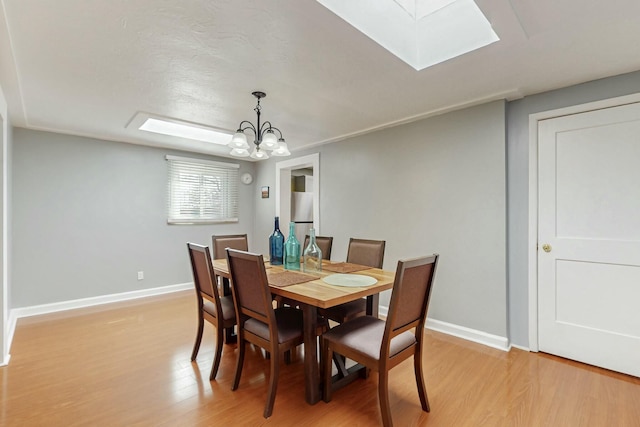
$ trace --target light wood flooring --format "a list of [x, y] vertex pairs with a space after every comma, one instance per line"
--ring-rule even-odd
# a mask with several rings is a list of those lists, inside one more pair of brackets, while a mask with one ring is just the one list
[[[300, 349], [293, 363], [282, 368], [273, 416], [267, 420], [262, 417], [269, 366], [259, 351], [249, 346], [239, 390], [231, 392], [236, 356], [236, 345], [225, 346], [218, 378], [210, 383], [208, 377], [213, 355], [213, 326], [206, 324], [205, 335], [196, 364], [189, 360], [196, 328], [196, 298], [192, 291], [29, 318], [19, 320], [12, 346], [10, 365], [0, 369], [0, 426], [262, 426], [374, 426], [380, 424], [377, 396], [377, 374], [373, 374], [366, 380], [360, 379], [334, 394], [332, 402], [310, 406], [304, 401], [303, 363]], [[425, 377], [431, 406], [431, 413], [422, 413], [414, 380], [412, 361], [406, 361], [391, 371], [389, 389], [395, 426], [608, 426], [640, 426], [640, 379], [539, 353], [531, 353], [515, 349], [508, 353], [431, 331], [426, 331]]]

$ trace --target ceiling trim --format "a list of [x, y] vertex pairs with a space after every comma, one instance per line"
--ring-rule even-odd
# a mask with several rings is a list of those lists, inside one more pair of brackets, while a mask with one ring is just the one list
[[331, 143], [336, 142], [393, 127], [418, 121], [432, 117], [467, 108], [498, 100], [503, 100], [512, 101], [525, 97], [519, 89], [511, 89], [511, 90], [500, 92], [468, 101], [432, 110], [416, 115], [394, 121], [388, 122], [379, 126], [370, 127], [366, 129], [317, 142], [298, 147], [294, 149], [289, 150], [293, 152], [301, 151]]

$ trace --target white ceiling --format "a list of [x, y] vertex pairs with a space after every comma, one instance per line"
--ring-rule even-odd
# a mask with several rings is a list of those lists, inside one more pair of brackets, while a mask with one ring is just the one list
[[139, 111], [234, 131], [241, 120], [255, 121], [253, 90], [266, 91], [267, 97], [261, 102], [263, 117], [281, 130], [292, 150], [355, 135], [457, 108], [497, 99], [510, 99], [586, 81], [640, 69], [640, 0], [476, 0], [501, 40], [476, 51], [417, 72], [314, 0], [91, 0], [0, 0], [0, 82], [8, 102], [11, 123], [15, 126], [227, 156], [228, 148], [140, 132], [126, 126]]

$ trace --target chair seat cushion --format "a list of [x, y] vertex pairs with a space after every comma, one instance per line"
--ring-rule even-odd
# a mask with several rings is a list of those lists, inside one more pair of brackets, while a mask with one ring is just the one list
[[[303, 334], [303, 315], [301, 310], [289, 307], [274, 309], [278, 331], [278, 343], [282, 343], [301, 338]], [[244, 329], [248, 332], [252, 333], [266, 340], [270, 340], [270, 337], [268, 325], [253, 318], [249, 318], [244, 324]]]
[[358, 299], [319, 311], [322, 315], [330, 319], [338, 322], [342, 322], [346, 319], [353, 318], [359, 315], [366, 315], [366, 299], [363, 298]]
[[[331, 329], [323, 335], [323, 339], [327, 340], [331, 342], [347, 346], [375, 360], [379, 360], [381, 345], [385, 328], [385, 321], [371, 316], [361, 316], [337, 326]], [[416, 343], [415, 335], [408, 331], [393, 338], [390, 345], [390, 356], [393, 356]]]
[[[220, 301], [222, 309], [222, 318], [225, 323], [231, 322], [235, 322], [235, 311], [232, 296], [224, 296], [220, 297]], [[215, 306], [213, 302], [203, 299], [203, 310], [208, 313], [215, 317], [217, 317], [215, 313]]]

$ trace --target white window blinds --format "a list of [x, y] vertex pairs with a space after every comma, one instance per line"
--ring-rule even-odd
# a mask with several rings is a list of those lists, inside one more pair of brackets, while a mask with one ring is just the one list
[[209, 161], [172, 156], [166, 155], [168, 166], [168, 223], [177, 224], [230, 222], [238, 222], [238, 177], [239, 165], [235, 164]]

